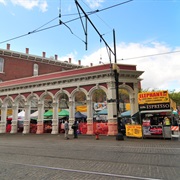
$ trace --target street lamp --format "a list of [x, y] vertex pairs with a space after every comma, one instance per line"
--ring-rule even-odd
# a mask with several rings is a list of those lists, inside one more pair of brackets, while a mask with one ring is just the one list
[[[118, 90], [119, 80], [119, 73], [117, 72], [117, 64], [116, 51], [115, 34], [115, 30], [113, 29], [114, 48], [114, 51], [111, 49], [100, 33], [92, 22], [89, 18], [88, 16], [80, 5], [77, 0], [75, 0], [76, 5], [79, 13], [80, 19], [81, 17], [81, 23], [82, 21], [82, 17], [80, 13], [80, 9], [82, 11], [86, 19], [86, 23], [84, 27], [83, 22], [82, 24], [83, 26], [86, 39], [85, 43], [86, 47], [86, 51], [87, 49], [87, 20], [88, 20], [94, 29], [98, 34], [105, 44], [108, 50], [109, 50], [108, 53], [110, 61], [110, 65], [111, 63], [111, 58], [110, 53], [112, 53], [114, 55], [115, 63], [114, 63], [116, 66], [114, 66], [113, 70], [114, 72], [116, 92], [116, 100], [112, 99], [111, 99], [107, 101], [112, 102], [116, 101], [117, 113], [116, 115], [117, 119], [117, 125], [118, 133], [116, 137], [116, 140], [122, 140], [124, 139], [122, 133], [121, 134], [121, 129], [119, 115], [119, 94]], [[113, 66], [109, 67], [112, 68], [112, 67]]]
[[116, 140], [124, 140], [123, 133], [122, 135], [121, 128], [121, 120], [119, 116], [120, 115], [119, 100], [119, 66], [118, 68], [117, 64], [113, 64], [113, 68], [115, 81], [115, 85], [116, 97], [116, 101], [117, 117], [117, 128], [118, 132], [116, 136]]

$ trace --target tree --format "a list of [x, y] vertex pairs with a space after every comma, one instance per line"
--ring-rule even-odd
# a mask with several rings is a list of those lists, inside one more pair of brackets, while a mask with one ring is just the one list
[[177, 92], [173, 91], [169, 93], [169, 97], [175, 102], [177, 106], [180, 106], [180, 92]]

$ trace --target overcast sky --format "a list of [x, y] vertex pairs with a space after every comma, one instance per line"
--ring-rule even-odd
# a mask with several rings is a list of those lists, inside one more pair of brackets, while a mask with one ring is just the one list
[[[94, 26], [102, 36], [110, 48], [114, 51], [113, 44], [113, 29], [115, 30], [115, 34], [117, 54], [118, 63], [127, 64], [132, 64], [137, 65], [137, 70], [144, 71], [142, 77], [142, 89], [173, 90], [180, 91], [180, 26], [180, 0], [136, 0], [132, 1], [112, 0], [78, 0], [78, 2], [86, 13]], [[0, 34], [0, 48], [5, 49], [7, 43], [11, 43], [11, 50], [25, 52], [25, 48], [29, 48], [31, 54], [41, 56], [44, 50], [48, 58], [57, 54], [60, 60], [64, 61], [72, 57], [72, 62], [77, 63], [80, 59], [83, 65], [91, 65], [89, 64], [98, 65], [101, 60], [104, 64], [109, 62], [107, 50], [104, 42], [100, 40], [98, 33], [94, 29], [89, 21], [87, 27], [87, 51], [85, 48], [85, 35], [82, 24], [83, 22], [85, 28], [85, 22], [84, 17], [80, 22], [78, 11], [74, 0], [0, 0], [0, 19], [1, 23]], [[112, 57], [112, 62], [114, 62], [113, 54]], [[100, 11], [92, 14], [96, 10]], [[81, 16], [83, 15], [80, 10]]]

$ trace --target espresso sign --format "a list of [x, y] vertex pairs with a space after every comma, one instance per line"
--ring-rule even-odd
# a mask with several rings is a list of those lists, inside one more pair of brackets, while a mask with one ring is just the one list
[[170, 109], [170, 103], [162, 103], [158, 104], [142, 104], [144, 105], [139, 104], [139, 109], [140, 111], [151, 110], [166, 110]]

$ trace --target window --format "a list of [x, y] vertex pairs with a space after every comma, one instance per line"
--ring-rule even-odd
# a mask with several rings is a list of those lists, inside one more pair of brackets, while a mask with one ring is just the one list
[[2, 58], [0, 58], [0, 73], [3, 72], [4, 66], [4, 59]]
[[39, 68], [38, 64], [34, 64], [33, 74], [34, 76], [38, 76], [38, 72]]

